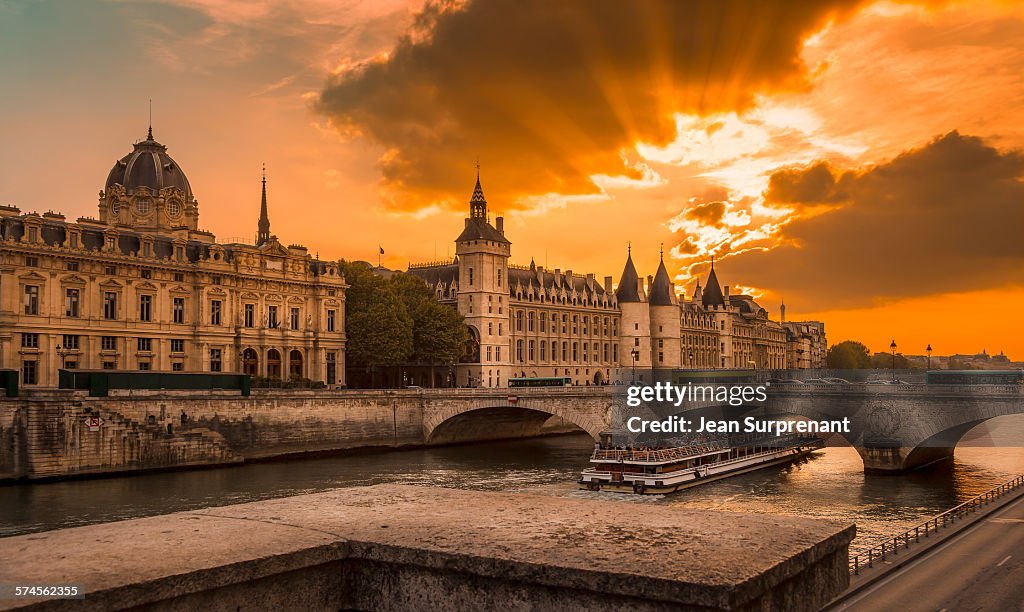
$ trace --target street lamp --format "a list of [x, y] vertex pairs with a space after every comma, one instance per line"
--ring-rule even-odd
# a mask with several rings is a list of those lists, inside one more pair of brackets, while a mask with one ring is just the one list
[[930, 344], [930, 342], [927, 346], [926, 350], [927, 358], [927, 369], [930, 370], [931, 368], [931, 357], [933, 350]]
[[897, 345], [894, 339], [893, 339], [890, 345], [891, 352], [892, 358], [892, 376], [894, 382], [896, 379], [896, 374], [895, 361]]
[[691, 350], [689, 353], [689, 362], [691, 369], [694, 369], [695, 364], [694, 361], [694, 354]]
[[636, 379], [635, 374], [636, 362], [639, 357], [639, 351], [635, 348], [631, 350], [632, 366], [632, 382], [635, 384]]
[[55, 346], [55, 351], [57, 355], [61, 360], [61, 365], [62, 369], [66, 369], [66, 356], [71, 353], [71, 349], [66, 349], [59, 344]]

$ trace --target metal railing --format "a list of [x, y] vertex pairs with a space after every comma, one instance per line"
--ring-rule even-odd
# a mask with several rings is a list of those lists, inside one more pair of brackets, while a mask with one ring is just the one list
[[861, 568], [873, 568], [876, 561], [884, 562], [889, 557], [898, 555], [900, 549], [909, 550], [911, 543], [919, 543], [922, 537], [927, 538], [937, 533], [939, 529], [954, 525], [956, 521], [990, 504], [999, 498], [1024, 486], [1024, 475], [1020, 475], [940, 514], [893, 537], [888, 537], [865, 551], [859, 553], [850, 559], [849, 570], [852, 575], [859, 575]]

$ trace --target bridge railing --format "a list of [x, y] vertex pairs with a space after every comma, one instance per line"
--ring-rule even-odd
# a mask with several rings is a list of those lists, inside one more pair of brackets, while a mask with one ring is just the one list
[[851, 575], [859, 575], [861, 569], [874, 567], [874, 562], [884, 562], [889, 557], [898, 555], [901, 548], [905, 550], [909, 549], [912, 542], [919, 543], [922, 537], [928, 538], [940, 530], [953, 525], [967, 516], [992, 503], [999, 498], [1024, 486], [1024, 475], [1020, 475], [942, 513], [897, 535], [885, 539], [866, 550], [850, 558], [849, 566]]

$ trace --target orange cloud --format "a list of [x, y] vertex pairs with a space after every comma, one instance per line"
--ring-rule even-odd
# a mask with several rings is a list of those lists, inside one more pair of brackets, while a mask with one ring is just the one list
[[580, 0], [557, 2], [495, 0], [460, 3], [430, 2], [411, 30], [383, 60], [358, 63], [332, 77], [317, 104], [343, 134], [365, 136], [389, 150], [379, 163], [394, 206], [411, 209], [439, 201], [462, 202], [474, 159], [482, 157], [491, 196], [507, 206], [527, 206], [526, 195], [600, 193], [594, 175], [642, 177], [642, 173], [621, 156], [638, 142], [659, 146], [676, 137], [675, 112], [708, 113], [750, 108], [757, 93], [802, 89], [805, 70], [800, 58], [803, 39], [857, 2], [829, 1], [796, 3], [778, 0], [755, 3], [708, 0], [683, 3], [661, 0], [638, 3], [596, 3]]

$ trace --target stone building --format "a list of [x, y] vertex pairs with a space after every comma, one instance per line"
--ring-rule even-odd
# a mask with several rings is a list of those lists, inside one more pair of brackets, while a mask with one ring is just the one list
[[149, 129], [148, 136], [114, 164], [99, 195], [98, 219], [84, 217], [72, 222], [58, 213], [24, 213], [11, 206], [0, 206], [0, 368], [20, 368], [23, 385], [54, 386], [58, 368], [185, 371], [240, 371], [277, 379], [308, 378], [334, 384], [344, 384], [344, 306], [346, 285], [335, 263], [318, 261], [299, 245], [284, 246], [270, 233], [265, 175], [257, 237], [254, 244], [218, 243], [214, 235], [199, 228], [199, 204], [183, 171]]
[[510, 378], [565, 377], [577, 385], [619, 383], [644, 377], [644, 370], [817, 367], [824, 366], [825, 340], [823, 324], [816, 322], [786, 324], [769, 319], [768, 314], [750, 295], [730, 294], [728, 285], [722, 290], [713, 264], [704, 289], [698, 283], [691, 298], [678, 295], [662, 258], [655, 276], [642, 280], [629, 253], [617, 287], [613, 289], [611, 276], [598, 283], [594, 274], [575, 274], [570, 270], [546, 270], [532, 261], [528, 267], [510, 264], [511, 248], [500, 216], [491, 224], [478, 174], [463, 232], [456, 239], [456, 255], [453, 260], [410, 265], [409, 272], [425, 280], [440, 301], [456, 308], [465, 318], [474, 342], [465, 361], [457, 366], [454, 380], [458, 386], [504, 387]]

